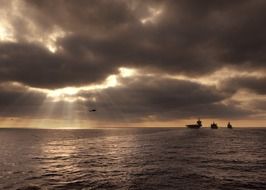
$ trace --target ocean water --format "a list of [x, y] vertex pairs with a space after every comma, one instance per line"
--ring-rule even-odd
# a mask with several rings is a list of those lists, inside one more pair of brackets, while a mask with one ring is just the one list
[[213, 190], [218, 189], [227, 190], [266, 189], [266, 129], [260, 128], [253, 128], [244, 129], [236, 128], [232, 130], [226, 129], [213, 130], [209, 129], [201, 129], [197, 130], [181, 128], [129, 128], [125, 129], [100, 129], [78, 130], [44, 130], [22, 129], [0, 129], [0, 189], [32, 189], [56, 189], [90, 190], [95, 189], [143, 189], [147, 190], [158, 189], [202, 190], [209, 189]]

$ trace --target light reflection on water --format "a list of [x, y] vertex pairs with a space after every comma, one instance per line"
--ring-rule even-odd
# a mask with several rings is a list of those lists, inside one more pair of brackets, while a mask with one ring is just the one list
[[265, 181], [266, 171], [266, 144], [265, 140], [266, 134], [266, 129], [240, 129], [228, 130], [224, 129], [214, 130], [204, 129], [200, 130], [178, 129], [100, 129], [98, 130], [0, 130], [0, 167], [0, 189], [16, 189], [33, 185], [37, 188], [44, 189], [262, 189], [266, 187]]

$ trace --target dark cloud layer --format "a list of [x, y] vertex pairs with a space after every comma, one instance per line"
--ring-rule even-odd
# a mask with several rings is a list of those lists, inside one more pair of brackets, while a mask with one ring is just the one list
[[50, 88], [62, 87], [70, 85], [79, 85], [97, 82], [105, 79], [107, 73], [113, 72], [112, 67], [105, 64], [101, 62], [94, 63], [87, 61], [81, 59], [81, 58], [77, 60], [76, 58], [60, 54], [52, 54], [46, 49], [42, 47], [30, 44], [15, 44], [0, 44], [0, 51], [2, 56], [0, 56], [1, 61], [0, 70], [0, 81], [17, 81], [26, 84], [30, 86]]
[[248, 90], [257, 94], [266, 95], [266, 90], [265, 86], [266, 82], [266, 78], [264, 77], [260, 78], [252, 77], [243, 76], [245, 77], [234, 77], [226, 80], [223, 84], [224, 89], [223, 90], [232, 92], [236, 92], [240, 89]]
[[[11, 80], [23, 82], [33, 86], [48, 87], [61, 87], [69, 85], [78, 85], [82, 83], [92, 83], [100, 81], [112, 73], [115, 73], [117, 68], [121, 66], [126, 66], [157, 69], [169, 73], [181, 73], [191, 75], [207, 74], [218, 69], [231, 65], [244, 69], [265, 68], [265, 36], [266, 28], [264, 22], [266, 18], [265, 1], [260, 0], [248, 1], [209, 1], [205, 0], [200, 2], [196, 1], [124, 1], [120, 0], [112, 1], [101, 0], [93, 1], [45, 1], [27, 0], [25, 7], [31, 20], [44, 34], [48, 34], [56, 26], [67, 32], [71, 33], [57, 42], [63, 49], [57, 54], [52, 54], [46, 50], [33, 44], [26, 44], [22, 39], [19, 43], [11, 44], [1, 44], [0, 57], [1, 67], [1, 81]], [[151, 16], [151, 8], [163, 9], [161, 15], [155, 23], [142, 24], [140, 19]], [[15, 24], [18, 37], [26, 35], [27, 29], [20, 27], [19, 20]]]
[[[119, 113], [129, 120], [138, 120], [153, 119], [164, 120], [178, 118], [198, 117], [200, 111], [201, 117], [235, 118], [252, 114], [257, 105], [254, 101], [252, 110], [248, 111], [242, 109], [238, 106], [225, 104], [238, 90], [245, 89], [256, 94], [265, 95], [265, 78], [252, 77], [248, 76], [234, 77], [220, 76], [221, 81], [220, 88], [184, 80], [167, 79], [158, 75], [183, 75], [192, 79], [202, 76], [207, 77], [222, 68], [226, 68], [235, 72], [248, 71], [266, 73], [265, 61], [266, 39], [266, 0], [236, 0], [232, 1], [212, 0], [154, 0], [112, 0], [59, 0], [55, 1], [39, 0], [30, 0], [22, 1], [17, 5], [16, 14], [10, 14], [12, 7], [16, 4], [6, 0], [2, 0], [3, 8], [10, 17], [5, 18], [13, 28], [15, 41], [0, 41], [0, 83], [4, 84], [13, 81], [29, 86], [50, 89], [95, 84], [99, 84], [112, 74], [117, 74], [120, 67], [137, 68], [145, 73], [156, 73], [156, 77], [150, 77], [138, 75], [132, 79], [120, 78], [122, 86], [99, 90], [96, 94], [86, 90], [78, 95], [88, 99], [87, 106], [93, 106], [103, 108], [102, 115], [95, 114], [95, 119], [117, 120]], [[6, 112], [21, 115], [29, 114], [42, 105], [46, 97], [45, 94], [22, 89], [12, 89], [1, 85], [0, 105], [5, 111], [7, 107], [13, 107], [13, 111], [1, 112], [3, 116]], [[53, 53], [47, 48], [47, 43], [54, 43], [58, 50]], [[58, 30], [65, 34], [54, 39], [50, 36]], [[76, 109], [80, 113], [86, 116], [81, 104]], [[93, 104], [90, 97], [94, 97], [98, 100]], [[59, 104], [55, 112], [60, 112], [61, 108]], [[18, 105], [22, 109], [16, 109]]]
[[197, 83], [181, 80], [165, 79], [159, 77], [155, 79], [152, 77], [141, 77], [134, 80], [128, 79], [125, 83], [126, 85], [114, 88], [109, 88], [98, 93], [92, 93], [82, 92], [80, 95], [90, 100], [94, 97], [97, 101], [96, 102], [88, 101], [87, 106], [90, 107], [97, 107], [101, 113], [94, 116], [106, 120], [118, 120], [125, 119], [126, 121], [131, 120], [146, 120], [150, 119], [159, 120], [172, 120], [177, 118], [206, 117], [237, 118], [245, 116], [252, 113], [246, 110], [242, 110], [232, 105], [228, 106], [220, 102], [228, 98], [228, 94], [218, 90], [215, 86], [205, 86]]
[[46, 97], [45, 93], [31, 91], [26, 89], [26, 88], [19, 86], [14, 86], [10, 84], [0, 84], [0, 116], [10, 116], [8, 117], [26, 116], [33, 117], [31, 116], [35, 115], [39, 108], [42, 104]]
[[[78, 113], [80, 118], [93, 120], [125, 122], [139, 121], [158, 120], [162, 121], [173, 120], [177, 118], [193, 118], [197, 117], [206, 118], [240, 118], [252, 114], [252, 111], [243, 110], [234, 105], [227, 105], [220, 102], [228, 98], [230, 93], [225, 93], [221, 91], [214, 86], [206, 86], [198, 83], [182, 80], [178, 80], [159, 77], [140, 77], [133, 79], [123, 78], [120, 82], [125, 85], [107, 88], [99, 91], [81, 91], [77, 96], [86, 98], [87, 102], [79, 101], [72, 105], [72, 103], [60, 101], [58, 102], [52, 102], [52, 99], [47, 98], [44, 93], [23, 89], [23, 87], [17, 88], [9, 88], [2, 86], [1, 89], [0, 100], [1, 116], [24, 117], [30, 116], [35, 118], [44, 117], [51, 117], [68, 119], [73, 117], [68, 112], [71, 106], [71, 113]], [[94, 114], [89, 114], [88, 110], [93, 108], [99, 110]]]

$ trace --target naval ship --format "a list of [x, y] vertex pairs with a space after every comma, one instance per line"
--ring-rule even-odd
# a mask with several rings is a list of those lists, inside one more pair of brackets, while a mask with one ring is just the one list
[[198, 129], [202, 127], [202, 123], [200, 119], [199, 118], [197, 122], [196, 123], [196, 124], [185, 125], [188, 127], [186, 128], [197, 129]]
[[213, 122], [210, 127], [212, 128], [210, 129], [218, 129], [218, 127], [217, 123]]
[[233, 128], [230, 122], [228, 122], [227, 127], [228, 129], [232, 129]]
[[[187, 128], [194, 129], [198, 129], [204, 126], [202, 126], [202, 122], [199, 118], [198, 121], [197, 120], [196, 124], [192, 124], [186, 125]], [[218, 129], [218, 127], [217, 123], [213, 122], [210, 126], [211, 129]], [[228, 122], [227, 127], [228, 129], [232, 129], [233, 127], [230, 122]]]

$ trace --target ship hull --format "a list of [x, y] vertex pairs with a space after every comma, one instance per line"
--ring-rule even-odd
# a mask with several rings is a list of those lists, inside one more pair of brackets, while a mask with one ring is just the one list
[[194, 129], [198, 129], [202, 127], [198, 125], [187, 125], [186, 124], [187, 128]]
[[218, 125], [216, 123], [212, 123], [210, 127], [212, 129], [218, 129]]

